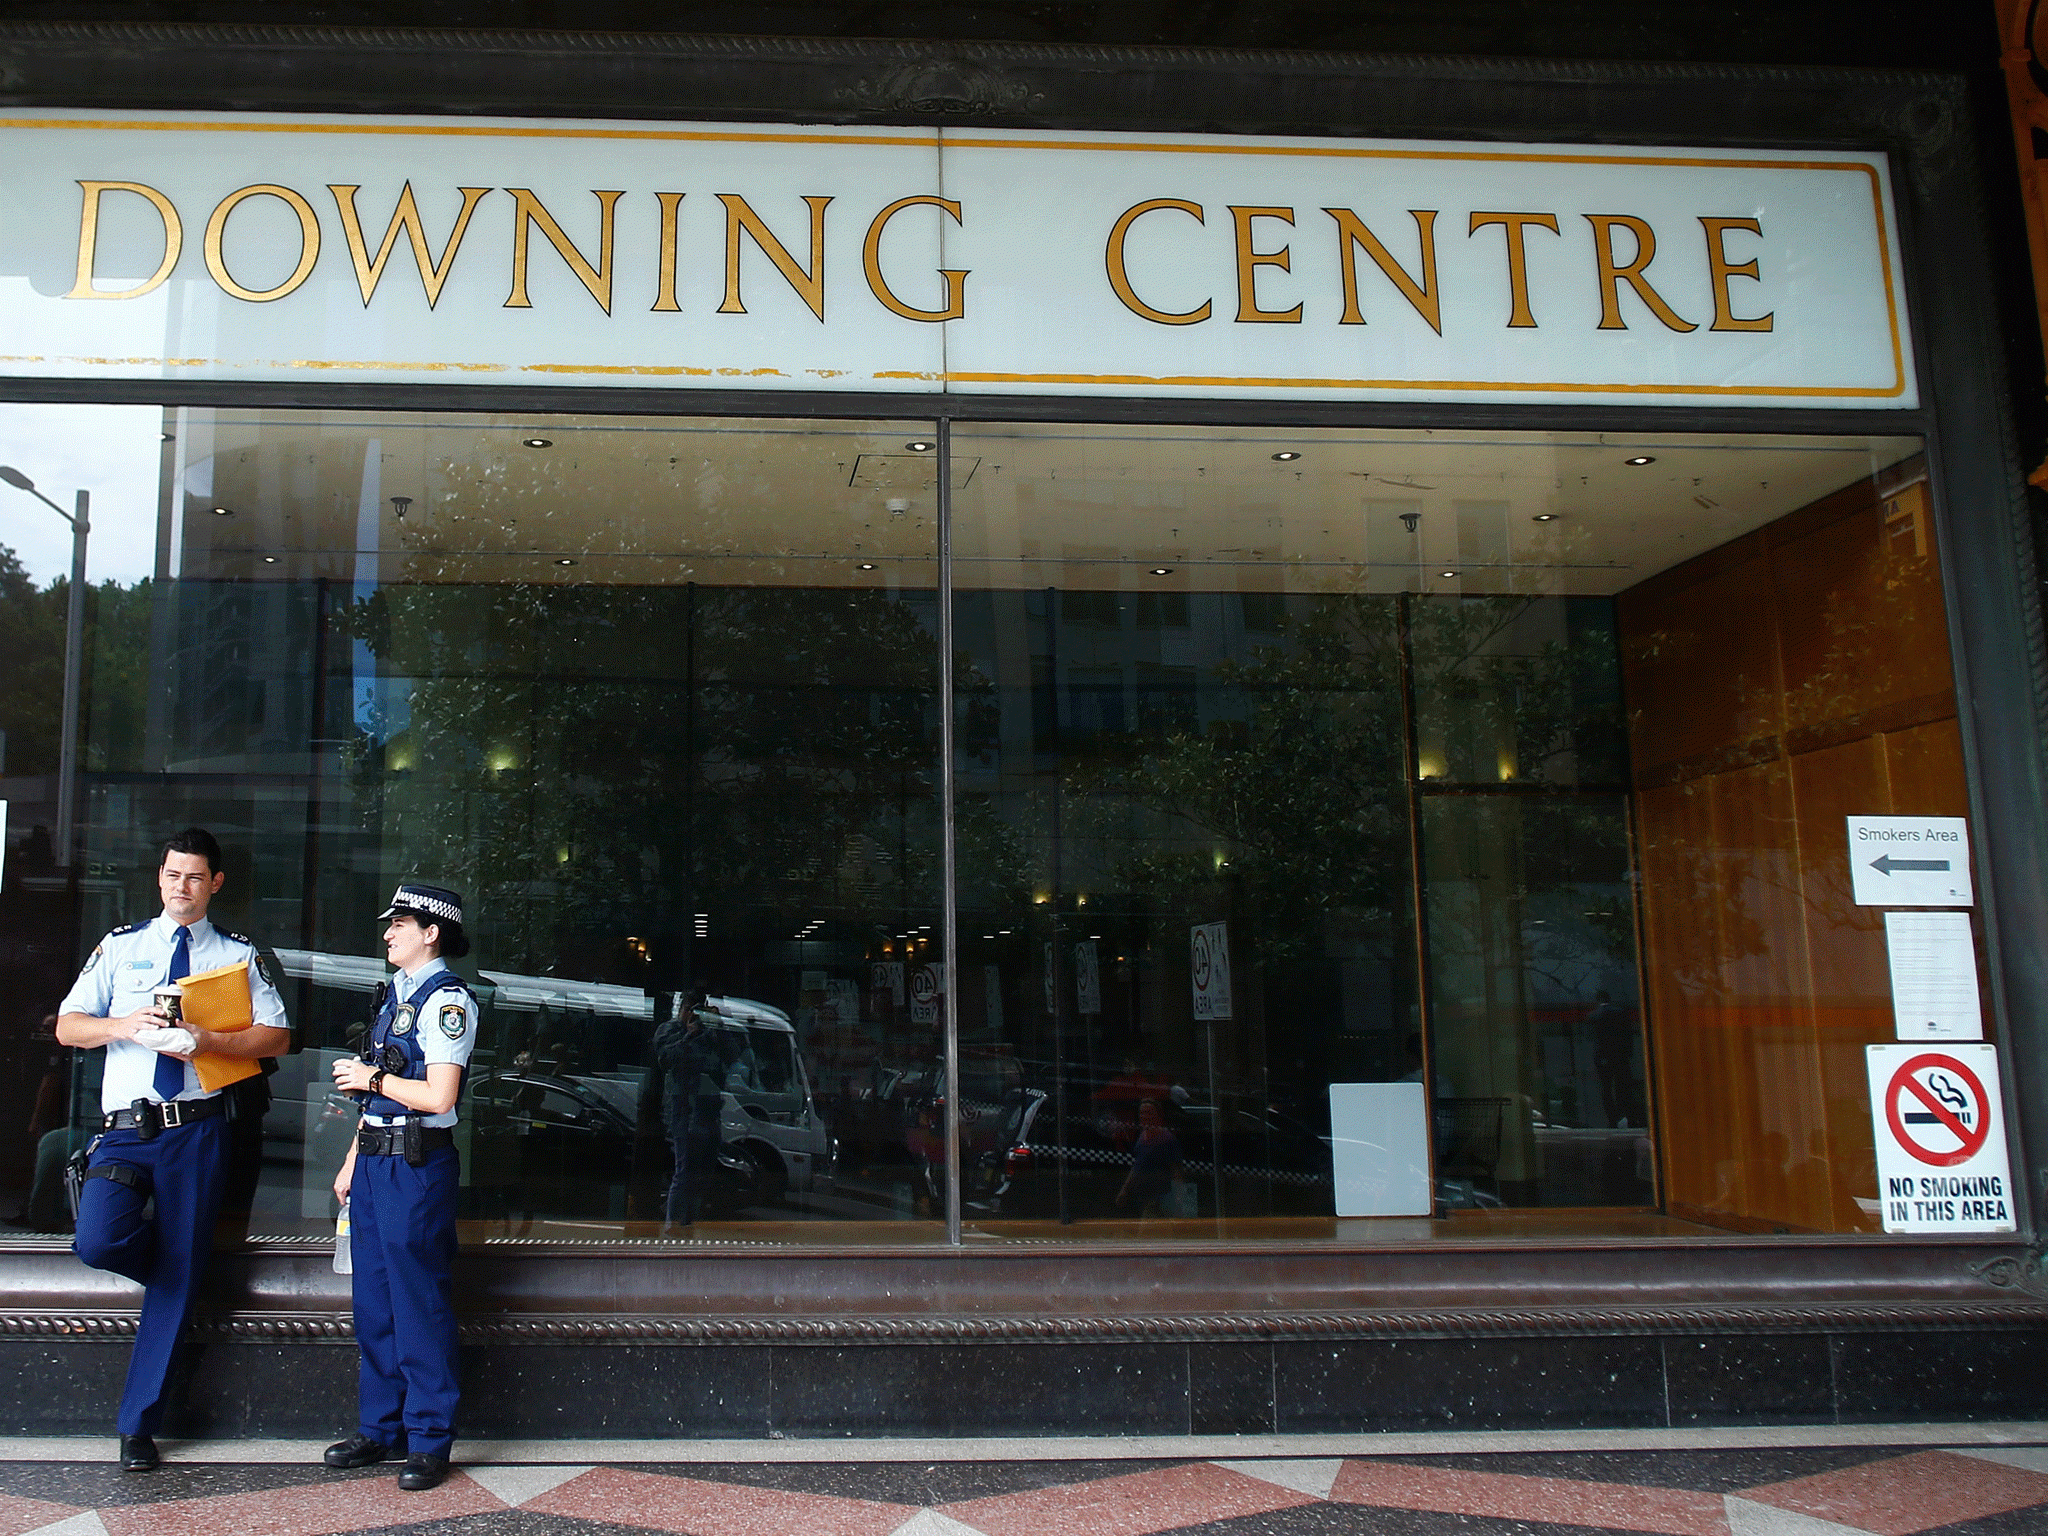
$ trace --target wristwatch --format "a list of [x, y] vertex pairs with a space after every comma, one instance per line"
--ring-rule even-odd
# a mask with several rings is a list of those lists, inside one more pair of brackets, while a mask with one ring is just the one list
[[380, 1085], [386, 1074], [382, 1068], [372, 1072], [367, 1082], [366, 1089], [369, 1094], [377, 1094], [380, 1090]]

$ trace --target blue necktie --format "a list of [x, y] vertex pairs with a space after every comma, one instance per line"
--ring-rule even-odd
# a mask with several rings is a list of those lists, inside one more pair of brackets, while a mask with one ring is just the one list
[[[153, 1087], [159, 1098], [166, 1102], [174, 1100], [185, 1088], [185, 1064], [174, 1057], [159, 1053], [155, 1065]], [[189, 929], [180, 924], [166, 976], [167, 982], [176, 982], [188, 975], [190, 970], [190, 951]]]

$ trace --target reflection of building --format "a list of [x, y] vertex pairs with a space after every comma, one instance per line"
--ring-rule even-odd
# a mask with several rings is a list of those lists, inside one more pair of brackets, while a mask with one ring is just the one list
[[[284, 135], [46, 111], [0, 183], [0, 265], [22, 288], [0, 356], [48, 358], [89, 433], [105, 400], [162, 405], [158, 577], [97, 617], [81, 881], [26, 862], [40, 801], [11, 818], [0, 936], [12, 996], [39, 996], [147, 892], [151, 839], [203, 819], [233, 848], [227, 917], [277, 948], [306, 1052], [282, 1070], [254, 1243], [219, 1296], [251, 1361], [341, 1307], [305, 1241], [325, 1231], [321, 1054], [344, 1050], [379, 968], [350, 960], [393, 877], [433, 873], [468, 894], [487, 1016], [468, 1121], [471, 1326], [485, 1376], [539, 1337], [606, 1354], [561, 1367], [564, 1400], [597, 1379], [618, 1432], [1345, 1428], [1466, 1420], [1459, 1368], [1502, 1382], [1489, 1424], [2035, 1412], [2034, 1383], [1981, 1384], [2045, 1316], [2014, 1279], [2037, 1218], [2012, 1176], [2047, 1127], [2028, 936], [2039, 928], [2035, 603], [1976, 206], [1948, 77], [1617, 65], [1517, 68], [1303, 56], [982, 49], [920, 86], [888, 47], [814, 41], [834, 83], [773, 48], [445, 39], [446, 109], [524, 117], [455, 136], [434, 116]], [[1913, 1236], [1885, 1229], [1867, 1048], [1897, 1042], [1882, 910], [1850, 899], [1847, 816], [1964, 817], [1978, 855], [1969, 914], [2014, 1142], [2004, 1211]], [[661, 1231], [671, 1160], [652, 1041], [701, 988], [714, 1000], [720, 1151], [758, 1145], [752, 1180], [681, 1235]], [[1434, 1168], [1435, 1215], [1339, 1221], [1331, 1201], [1331, 1087], [1431, 1079], [1405, 1156]], [[163, 210], [104, 169], [112, 134], [184, 222], [184, 256], [133, 304], [73, 299], [79, 230], [4, 213], [101, 197], [89, 283], [139, 284], [161, 259]], [[351, 90], [295, 113], [393, 98], [410, 43], [281, 34], [260, 44]], [[0, 1259], [16, 1325], [105, 1314], [47, 1238]], [[70, 75], [58, 29], [18, 47], [35, 99], [155, 107], [140, 89]], [[148, 37], [198, 102], [245, 98], [231, 62]], [[1142, 1117], [1176, 1148], [1163, 1191], [1120, 1209]], [[1230, 990], [1195, 1006], [1195, 934], [1229, 954]], [[644, 1341], [707, 1343], [687, 1396]], [[597, 99], [621, 115], [601, 139], [553, 119]], [[1910, 1407], [1886, 1395], [1905, 1331], [1918, 1352]], [[946, 1213], [947, 1129], [959, 1131], [961, 1227]]]

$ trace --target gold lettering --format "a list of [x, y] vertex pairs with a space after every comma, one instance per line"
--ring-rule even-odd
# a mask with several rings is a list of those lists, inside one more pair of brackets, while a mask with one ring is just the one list
[[477, 204], [490, 188], [460, 187], [464, 201], [438, 263], [431, 258], [413, 191], [408, 180], [403, 186], [394, 213], [374, 259], [369, 258], [355, 203], [356, 185], [335, 184], [328, 187], [336, 202], [365, 308], [370, 305], [401, 231], [408, 237], [430, 309], [434, 309]]
[[961, 205], [957, 201], [927, 195], [902, 198], [882, 210], [870, 225], [863, 248], [863, 267], [869, 287], [877, 299], [892, 312], [907, 319], [932, 322], [961, 318], [964, 314], [964, 282], [969, 273], [965, 270], [940, 269], [940, 274], [946, 281], [946, 307], [942, 310], [924, 310], [905, 304], [888, 287], [880, 267], [880, 244], [886, 224], [898, 212], [911, 206], [935, 206], [949, 214], [957, 224], [962, 224]]
[[[309, 203], [294, 190], [274, 184], [258, 184], [236, 190], [219, 204], [208, 221], [203, 244], [206, 265], [219, 286], [230, 295], [252, 303], [272, 302], [292, 293], [308, 278], [317, 259], [321, 240], [319, 223]], [[241, 286], [227, 271], [222, 247], [227, 218], [240, 203], [254, 196], [274, 196], [285, 202], [297, 214], [302, 230], [302, 250], [296, 270], [281, 284], [269, 290], [255, 291]]]
[[1212, 301], [1206, 299], [1197, 309], [1179, 313], [1162, 311], [1150, 306], [1137, 296], [1128, 276], [1125, 250], [1129, 231], [1137, 219], [1153, 211], [1171, 209], [1190, 214], [1200, 223], [1206, 223], [1202, 205], [1181, 199], [1161, 198], [1140, 203], [1125, 211], [1113, 226], [1106, 247], [1106, 264], [1109, 281], [1119, 300], [1134, 313], [1152, 322], [1169, 325], [1186, 325], [1206, 321], [1212, 314]]
[[1732, 312], [1732, 302], [1728, 289], [1729, 279], [1738, 276], [1760, 281], [1757, 258], [1738, 264], [1729, 262], [1724, 245], [1726, 231], [1734, 229], [1761, 235], [1760, 221], [1755, 218], [1715, 218], [1702, 216], [1699, 220], [1705, 231], [1715, 316], [1710, 328], [1714, 331], [1765, 332], [1774, 330], [1774, 312], [1753, 318], [1736, 318]]
[[808, 272], [799, 266], [757, 213], [738, 194], [717, 194], [726, 209], [725, 270], [725, 294], [718, 313], [747, 313], [741, 294], [741, 232], [750, 236], [821, 322], [825, 319], [825, 211], [831, 196], [807, 196], [803, 199], [810, 211], [810, 243], [811, 265]]
[[[148, 293], [163, 284], [174, 269], [182, 248], [182, 225], [174, 206], [164, 194], [141, 183], [122, 181], [79, 181], [83, 193], [77, 266], [74, 288], [63, 296], [70, 299], [132, 299]], [[156, 272], [141, 284], [123, 290], [101, 291], [92, 287], [100, 201], [105, 191], [133, 192], [149, 201], [157, 209], [164, 226], [164, 255]]]
[[[1673, 331], [1690, 332], [1698, 327], [1677, 315], [1650, 284], [1643, 272], [1655, 256], [1656, 244], [1654, 232], [1645, 219], [1624, 215], [1583, 215], [1593, 227], [1603, 315], [1598, 328], [1605, 330], [1628, 328], [1620, 315], [1618, 282], [1625, 280], [1660, 322]], [[1626, 264], [1618, 264], [1613, 253], [1613, 230], [1617, 225], [1628, 229], [1637, 241], [1634, 257]]]
[[679, 312], [676, 289], [678, 237], [677, 230], [679, 205], [687, 194], [674, 192], [655, 193], [660, 207], [659, 265], [657, 283], [657, 298], [650, 312]]
[[1529, 298], [1525, 236], [1526, 229], [1531, 226], [1546, 228], [1554, 234], [1561, 233], [1555, 214], [1516, 212], [1473, 212], [1468, 228], [1468, 237], [1484, 227], [1498, 225], [1504, 228], [1508, 271], [1511, 291], [1511, 313], [1508, 328], [1537, 328]]
[[1274, 252], [1258, 252], [1253, 247], [1252, 221], [1257, 218], [1276, 218], [1292, 226], [1293, 208], [1231, 205], [1230, 210], [1234, 218], [1238, 299], [1237, 323], [1301, 323], [1303, 309], [1299, 302], [1287, 311], [1271, 311], [1258, 308], [1255, 288], [1256, 270], [1261, 265], [1271, 265], [1290, 271], [1291, 259], [1289, 247], [1283, 246]]
[[529, 225], [537, 226], [607, 316], [611, 311], [615, 206], [623, 191], [592, 191], [601, 203], [601, 224], [598, 260], [593, 268], [529, 189], [508, 188], [516, 200], [513, 246], [513, 289], [503, 307], [531, 308], [528, 287]]
[[1403, 269], [1377, 237], [1351, 209], [1324, 208], [1339, 226], [1341, 272], [1344, 309], [1340, 324], [1366, 324], [1358, 301], [1355, 247], [1362, 246], [1384, 274], [1437, 334], [1441, 335], [1440, 298], [1436, 289], [1437, 270], [1433, 234], [1435, 211], [1409, 210], [1418, 230], [1421, 277], [1419, 284]]

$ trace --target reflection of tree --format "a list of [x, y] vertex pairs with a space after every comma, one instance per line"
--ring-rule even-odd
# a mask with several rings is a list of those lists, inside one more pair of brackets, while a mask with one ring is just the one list
[[466, 884], [496, 926], [494, 961], [507, 967], [597, 972], [598, 956], [561, 954], [571, 936], [657, 931], [685, 899], [731, 912], [851, 918], [933, 899], [937, 856], [935, 662], [927, 600], [834, 589], [590, 588], [515, 583], [499, 587], [416, 586], [383, 589], [345, 616], [346, 629], [367, 644], [385, 673], [411, 679], [410, 723], [386, 743], [359, 742], [356, 787], [365, 821], [401, 847], [408, 866]]
[[[65, 629], [69, 600], [69, 577], [56, 577], [47, 588], [38, 589], [12, 549], [0, 545], [0, 731], [6, 732], [6, 772], [13, 775], [54, 773], [58, 767], [64, 678]], [[110, 581], [86, 588], [85, 635], [90, 691], [84, 703], [91, 712], [81, 765], [88, 770], [129, 767], [139, 760], [148, 684], [148, 632], [152, 584], [146, 577], [129, 588]]]
[[1408, 862], [1396, 610], [1388, 598], [1347, 596], [1290, 601], [1286, 642], [1217, 665], [1205, 689], [1207, 726], [1150, 737], [1128, 736], [1076, 767], [1073, 823], [1079, 838], [1114, 842], [1137, 834], [1140, 847], [1117, 873], [1130, 889], [1183, 909], [1225, 874], [1242, 899], [1237, 909], [1251, 953], [1267, 966], [1317, 951], [1325, 936], [1325, 921], [1338, 912], [1376, 929], [1405, 907]]

